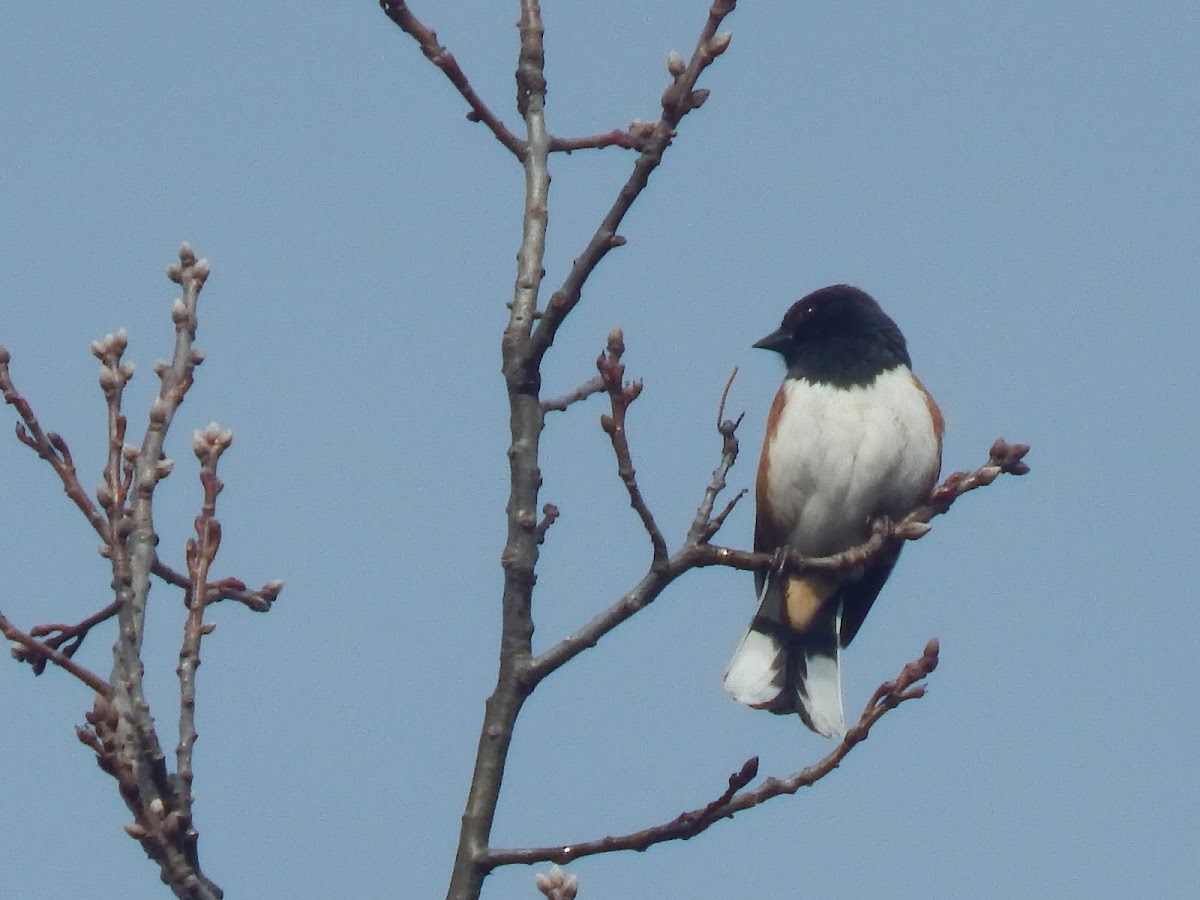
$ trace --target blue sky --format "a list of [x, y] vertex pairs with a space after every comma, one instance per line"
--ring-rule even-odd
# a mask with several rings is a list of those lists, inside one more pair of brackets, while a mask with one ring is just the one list
[[[577, 863], [582, 897], [1190, 897], [1199, 878], [1195, 635], [1196, 371], [1200, 17], [1194, 5], [1011, 4], [983, 11], [949, 3], [838, 6], [745, 2], [727, 22], [734, 43], [703, 81], [712, 98], [691, 117], [622, 230], [629, 243], [602, 263], [547, 363], [547, 394], [585, 381], [612, 325], [625, 328], [629, 376], [647, 380], [629, 421], [640, 481], [673, 547], [678, 545], [719, 455], [714, 406], [730, 368], [742, 367], [730, 404], [747, 412], [733, 487], [751, 483], [764, 415], [781, 373], [777, 358], [750, 349], [797, 296], [834, 281], [869, 289], [905, 330], [917, 371], [947, 411], [946, 471], [979, 465], [996, 435], [1032, 443], [1032, 473], [966, 497], [903, 560], [846, 661], [847, 705], [857, 707], [935, 634], [944, 650], [927, 698], [897, 711], [825, 782], [680, 843]], [[88, 341], [125, 326], [138, 369], [126, 408], [138, 428], [172, 335], [165, 267], [186, 238], [214, 269], [201, 301], [199, 345], [208, 355], [167, 444], [179, 465], [160, 491], [161, 553], [179, 560], [200, 498], [189, 432], [214, 420], [235, 431], [220, 508], [226, 539], [213, 573], [288, 584], [270, 615], [218, 607], [200, 671], [196, 795], [204, 866], [232, 898], [440, 896], [445, 885], [496, 650], [507, 440], [498, 343], [515, 271], [522, 173], [413, 44], [370, 3], [198, 3], [13, 6], [0, 38], [0, 339], [44, 423], [69, 439], [86, 486], [100, 482], [104, 415]], [[818, 759], [828, 746], [794, 721], [745, 710], [723, 696], [719, 676], [755, 604], [749, 575], [696, 572], [537, 691], [521, 720], [494, 834], [498, 845], [568, 842], [647, 826], [710, 800], [749, 755], [780, 776]], [[13, 664], [0, 667], [0, 865], [6, 897], [164, 897], [154, 868], [121, 829], [129, 813], [72, 732], [91, 698], [57, 670], [37, 679]], [[594, 400], [549, 420], [543, 497], [563, 510], [543, 550], [535, 644], [542, 649], [615, 600], [644, 569], [649, 551], [619, 484]], [[655, 117], [669, 49], [691, 50], [707, 5], [546, 3], [550, 130], [581, 135]], [[3, 611], [21, 625], [79, 619], [105, 602], [109, 577], [91, 533], [45, 466], [14, 440], [0, 441]], [[494, 108], [513, 125], [516, 3], [416, 4]], [[560, 282], [626, 175], [633, 155], [611, 150], [554, 158], [547, 288]], [[150, 698], [169, 747], [182, 605], [176, 592], [153, 591], [147, 662]], [[489, 897], [536, 897], [531, 869], [507, 869], [489, 880]], [[107, 674], [112, 630], [92, 636], [79, 658]], [[748, 504], [729, 520], [724, 541], [748, 546], [754, 517]]]

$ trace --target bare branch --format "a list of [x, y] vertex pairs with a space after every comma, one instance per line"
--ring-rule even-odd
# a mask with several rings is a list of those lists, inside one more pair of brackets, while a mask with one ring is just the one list
[[447, 895], [452, 900], [476, 900], [488, 871], [480, 863], [488, 844], [515, 722], [531, 689], [523, 674], [532, 653], [532, 597], [540, 544], [545, 530], [539, 531], [536, 512], [541, 479], [538, 447], [545, 419], [539, 395], [541, 381], [540, 356], [531, 351], [531, 332], [538, 313], [538, 296], [544, 272], [550, 179], [548, 164], [549, 138], [545, 123], [544, 30], [538, 0], [521, 0], [520, 45], [516, 74], [518, 109], [524, 120], [528, 142], [522, 158], [525, 174], [525, 195], [521, 242], [517, 256], [517, 274], [508, 322], [501, 341], [502, 369], [508, 394], [510, 415], [510, 490], [507, 508], [508, 535], [501, 559], [504, 575], [499, 676], [495, 690], [487, 702], [470, 789], [463, 816], [456, 858]]
[[748, 489], [742, 488], [727, 503], [720, 513], [710, 520], [710, 524], [706, 531], [707, 536], [705, 540], [712, 537], [723, 526], [726, 519], [733, 510], [739, 501], [745, 497], [748, 493]]
[[[115, 601], [75, 624], [55, 623], [36, 626], [30, 629], [29, 634], [51, 648], [60, 649], [67, 658], [73, 657], [93, 627], [115, 617], [120, 607], [119, 601]], [[229, 600], [238, 602], [255, 612], [267, 612], [282, 590], [282, 581], [272, 581], [257, 590], [249, 590], [239, 579], [228, 578], [209, 583], [206, 604]], [[44, 672], [48, 658], [30, 648], [14, 648], [13, 655], [18, 661], [29, 663], [37, 676]], [[153, 571], [166, 582], [186, 589], [190, 586], [187, 578], [156, 560]]]
[[589, 647], [594, 646], [608, 633], [654, 601], [674, 580], [695, 568], [722, 566], [748, 571], [769, 571], [783, 564], [787, 571], [799, 574], [808, 571], [842, 571], [865, 564], [895, 541], [916, 540], [928, 533], [930, 519], [947, 512], [958, 496], [990, 483], [1001, 473], [1019, 475], [1029, 471], [1022, 459], [1029, 449], [1028, 445], [1011, 445], [999, 438], [992, 446], [988, 462], [971, 473], [954, 473], [932, 491], [930, 501], [896, 522], [876, 522], [870, 537], [859, 545], [826, 557], [805, 557], [793, 551], [752, 552], [711, 544], [698, 538], [690, 541], [660, 564], [651, 567], [634, 588], [578, 630], [535, 658], [529, 667], [529, 677], [536, 683]]
[[[94, 626], [115, 616], [119, 608], [119, 603], [114, 601], [101, 610], [73, 625], [61, 624], [38, 625], [31, 629], [29, 634], [49, 647], [62, 650], [64, 656], [72, 658]], [[48, 657], [28, 649], [14, 649], [13, 657], [21, 662], [28, 662], [37, 676], [44, 672]]]
[[718, 516], [712, 518], [712, 511], [716, 499], [727, 486], [726, 477], [738, 457], [739, 445], [736, 432], [744, 417], [744, 412], [739, 414], [735, 420], [725, 420], [724, 415], [729, 392], [739, 370], [735, 366], [724, 387], [718, 407], [716, 427], [722, 438], [722, 452], [720, 461], [707, 488], [687, 536], [687, 543], [706, 542], [717, 533], [727, 517], [747, 491], [741, 489], [729, 502]]
[[[197, 327], [196, 303], [210, 270], [185, 243], [179, 250], [179, 263], [167, 269], [168, 277], [183, 288], [171, 311], [176, 334], [172, 358], [153, 367], [161, 382], [140, 447], [126, 443], [127, 420], [122, 409], [124, 390], [135, 370], [122, 359], [129, 343], [123, 330], [93, 343], [92, 352], [100, 362], [99, 381], [107, 408], [107, 460], [94, 505], [80, 484], [67, 443], [57, 434], [43, 430], [30, 405], [11, 382], [8, 352], [0, 347], [0, 389], [19, 414], [16, 437], [53, 465], [66, 491], [103, 541], [100, 553], [112, 564], [115, 601], [76, 624], [38, 625], [27, 635], [0, 615], [0, 632], [14, 642], [13, 655], [40, 673], [49, 662], [58, 665], [97, 691], [93, 709], [87, 716], [88, 727], [76, 729], [80, 740], [95, 751], [100, 768], [114, 777], [135, 821], [125, 828], [160, 866], [161, 877], [177, 896], [191, 900], [219, 900], [223, 891], [201, 872], [191, 812], [191, 756], [195, 738], [195, 670], [199, 663], [199, 639], [212, 629], [202, 619], [202, 609], [210, 603], [231, 599], [258, 611], [267, 611], [282, 589], [282, 582], [272, 581], [253, 591], [235, 577], [209, 582], [208, 574], [221, 534], [214, 513], [221, 482], [216, 478], [216, 458], [227, 443], [227, 434], [215, 430], [216, 452], [207, 440], [200, 475], [206, 501], [196, 524], [198, 539], [190, 544], [186, 576], [157, 559], [152, 500], [157, 486], [173, 470], [173, 462], [162, 455], [166, 434], [204, 356], [194, 345]], [[143, 688], [142, 642], [151, 575], [184, 589], [189, 613], [180, 660], [181, 710], [177, 773], [169, 773]], [[91, 629], [114, 616], [119, 620], [112, 675], [108, 682], [71, 660]]]
[[[771, 779], [752, 789], [757, 767], [750, 762], [730, 779], [728, 789], [706, 805], [654, 829], [582, 845], [527, 851], [490, 850], [489, 839], [514, 726], [524, 703], [541, 680], [658, 597], [668, 585], [690, 569], [717, 564], [758, 571], [780, 563], [774, 554], [754, 554], [710, 544], [745, 491], [739, 492], [714, 516], [714, 510], [738, 455], [737, 429], [741, 419], [725, 420], [724, 407], [732, 381], [726, 384], [716, 423], [722, 440], [721, 458], [694, 517], [683, 548], [671, 555], [638, 485], [626, 433], [626, 412], [641, 390], [640, 382], [624, 383], [623, 338], [616, 330], [598, 364], [600, 377], [559, 398], [541, 399], [541, 364], [563, 322], [579, 302], [587, 279], [610, 250], [625, 243], [617, 230], [661, 161], [684, 115], [704, 104], [709, 91], [695, 87], [702, 72], [729, 47], [730, 36], [716, 31], [735, 6], [734, 0], [714, 0], [690, 61], [673, 52], [666, 63], [672, 80], [662, 95], [660, 120], [590, 137], [561, 139], [549, 135], [545, 120], [544, 29], [538, 0], [521, 0], [520, 47], [516, 74], [518, 110], [524, 120], [527, 140], [515, 139], [478, 99], [454, 59], [400, 1], [380, 3], [391, 19], [416, 39], [424, 54], [444, 71], [473, 109], [470, 118], [487, 123], [497, 138], [524, 164], [526, 191], [516, 281], [502, 342], [503, 370], [510, 408], [508, 534], [501, 560], [504, 572], [500, 666], [496, 687], [487, 704], [448, 897], [477, 899], [486, 873], [503, 863], [564, 860], [615, 849], [642, 849], [660, 841], [690, 837], [723, 818], [782, 793], [791, 793], [827, 774], [889, 709], [923, 694], [916, 682], [936, 666], [936, 642], [895, 681], [881, 687], [858, 723], [834, 752], [820, 763], [783, 780]], [[651, 540], [654, 555], [646, 574], [631, 591], [577, 632], [536, 658], [532, 656], [532, 601], [540, 546], [559, 511], [549, 503], [537, 514], [541, 478], [539, 445], [547, 411], [563, 410], [602, 389], [609, 393], [612, 412], [601, 419], [617, 457], [619, 474]], [[632, 173], [563, 282], [544, 306], [538, 305], [544, 271], [549, 191], [548, 153], [614, 146], [638, 150]], [[927, 520], [945, 511], [961, 493], [990, 482], [1001, 472], [1021, 473], [1020, 454], [1000, 444], [985, 470], [963, 475], [932, 493], [924, 522], [915, 514], [896, 523], [878, 522], [862, 545], [832, 557], [810, 561], [789, 553], [782, 564], [794, 568], [843, 568], [860, 564], [894, 541], [917, 539], [928, 529]], [[547, 876], [537, 883], [542, 892], [559, 890], [567, 881]]]
[[597, 358], [597, 367], [610, 398], [612, 412], [601, 416], [601, 425], [610, 438], [618, 464], [618, 473], [628, 492], [631, 506], [638, 514], [651, 542], [654, 563], [658, 563], [667, 557], [668, 552], [665, 540], [637, 483], [627, 436], [626, 421], [628, 408], [639, 396], [643, 386], [641, 380], [628, 383], [623, 382], [625, 368], [621, 361], [625, 348], [622, 331], [618, 326], [609, 333], [606, 350]]
[[179, 264], [169, 267], [166, 275], [183, 289], [171, 310], [177, 336], [171, 360], [154, 366], [161, 385], [149, 411], [147, 427], [140, 447], [124, 445], [126, 422], [121, 406], [123, 388], [134, 372], [119, 360], [125, 349], [124, 335], [112, 335], [92, 346], [102, 365], [100, 382], [108, 405], [109, 457], [99, 497], [109, 517], [108, 555], [113, 568], [119, 635], [113, 650], [112, 693], [88, 715], [89, 728], [78, 729], [79, 739], [96, 751], [98, 764], [118, 781], [120, 792], [136, 821], [126, 829], [160, 866], [161, 878], [178, 896], [198, 900], [219, 900], [224, 892], [201, 872], [198, 856], [198, 833], [192, 825], [188, 791], [179, 792], [177, 779], [169, 773], [143, 688], [142, 642], [151, 575], [157, 564], [153, 501], [156, 485], [172, 471], [162, 452], [167, 431], [193, 380], [193, 372], [204, 356], [193, 347], [197, 328], [196, 302], [210, 271], [206, 261], [198, 259], [186, 243], [179, 250]]
[[[701, 73], [729, 46], [729, 34], [717, 35], [717, 28], [735, 8], [737, 0], [714, 0], [690, 61], [682, 71], [672, 69], [672, 81], [662, 96], [662, 116], [654, 125], [645, 127], [645, 142], [631, 174], [584, 251], [576, 259], [561, 287], [552, 295], [533, 336], [533, 352], [539, 360], [548, 351], [562, 322], [581, 299], [583, 287], [593, 271], [610, 250], [625, 243], [618, 230], [626, 214], [646, 186], [653, 171], [661, 164], [665, 151], [675, 136], [677, 127], [685, 115], [702, 104], [708, 92], [694, 90]], [[640, 132], [631, 127], [631, 133], [640, 140]]]
[[487, 853], [487, 863], [492, 869], [503, 865], [548, 862], [563, 864], [588, 856], [624, 850], [644, 851], [656, 844], [674, 840], [687, 840], [704, 831], [717, 822], [782, 795], [791, 794], [820, 780], [839, 766], [855, 746], [867, 738], [873, 726], [888, 712], [904, 702], [922, 697], [926, 688], [919, 682], [934, 671], [938, 663], [939, 646], [937, 639], [931, 639], [918, 659], [905, 665], [897, 678], [881, 685], [868, 703], [857, 723], [849, 729], [842, 741], [822, 760], [783, 779], [768, 778], [756, 788], [744, 789], [757, 776], [758, 758], [749, 759], [739, 772], [730, 777], [728, 790], [715, 800], [697, 809], [682, 813], [665, 823], [627, 834], [549, 847], [521, 849], [493, 849]]
[[196, 673], [201, 663], [200, 647], [203, 636], [213, 629], [203, 621], [204, 608], [208, 605], [208, 573], [220, 546], [221, 526], [215, 515], [217, 498], [224, 485], [217, 475], [218, 460], [232, 442], [232, 432], [220, 429], [215, 423], [193, 434], [193, 449], [201, 464], [200, 476], [204, 497], [200, 515], [195, 518], [196, 538], [187, 542], [187, 562], [191, 582], [185, 597], [188, 612], [177, 670], [180, 686], [179, 742], [176, 751], [177, 762], [176, 775], [180, 788], [180, 803], [184, 814], [190, 821], [193, 803], [192, 785], [194, 777], [192, 762], [194, 745], [197, 739], [195, 723], [196, 691]]
[[[0, 345], [0, 387], [6, 402], [15, 408], [22, 421], [16, 428], [17, 438], [50, 464], [60, 478], [65, 492], [107, 546], [111, 540], [109, 521], [91, 499], [79, 480], [67, 442], [55, 432], [45, 432], [27, 399], [18, 391], [11, 377], [9, 351]], [[120, 391], [133, 373], [133, 367], [120, 361], [127, 339], [122, 331], [96, 342], [93, 348], [103, 363], [101, 381], [106, 395], [115, 394], [108, 402], [109, 412], [110, 453], [105, 482], [99, 493], [107, 501], [106, 507], [123, 503], [121, 492], [129, 490], [127, 474], [122, 469], [123, 442], [126, 425], [120, 410]], [[210, 585], [210, 602], [217, 600], [234, 600], [257, 612], [267, 611], [282, 589], [282, 583], [274, 580], [253, 591], [236, 579], [226, 579]], [[53, 631], [61, 632], [45, 642], [58, 648], [65, 640], [79, 640], [65, 651], [68, 656], [73, 654], [90, 628], [116, 614], [118, 603], [114, 602], [76, 625], [43, 625], [30, 630], [33, 636], [49, 635]], [[184, 589], [189, 586], [189, 578], [156, 558], [150, 570], [165, 582]], [[40, 675], [41, 669], [35, 663], [35, 671]]]
[[642, 151], [646, 148], [649, 134], [642, 123], [634, 123], [628, 130], [615, 130], [602, 134], [573, 138], [551, 137], [550, 146], [551, 152], [563, 152], [569, 154], [576, 150], [591, 149], [602, 149], [612, 147]]
[[932, 519], [949, 511], [956, 500], [968, 492], [991, 484], [1000, 474], [1025, 475], [1030, 469], [1023, 459], [1030, 449], [1028, 444], [1010, 444], [1000, 438], [993, 443], [986, 463], [972, 472], [954, 472], [931, 492], [929, 500], [895, 522], [880, 520], [874, 523], [871, 536], [861, 544], [834, 555], [817, 558], [806, 558], [792, 550], [779, 553], [756, 553], [707, 544], [687, 545], [671, 559], [701, 567], [720, 565], [747, 571], [768, 571], [782, 562], [786, 570], [797, 574], [809, 571], [838, 571], [856, 567], [869, 561], [893, 542], [918, 540], [929, 533]]
[[[283, 581], [271, 580], [256, 589], [249, 589], [240, 579], [228, 577], [208, 584], [208, 594], [206, 602], [209, 604], [226, 600], [238, 602], [254, 612], [268, 612], [284, 587]], [[152, 571], [165, 582], [187, 590], [190, 586], [190, 577], [156, 560]]]
[[593, 395], [605, 391], [605, 385], [603, 379], [599, 376], [594, 376], [574, 390], [567, 394], [554, 398], [542, 400], [541, 404], [543, 412], [558, 411], [565, 411], [570, 405], [584, 400]]
[[108, 683], [85, 667], [75, 663], [68, 653], [62, 652], [46, 643], [39, 640], [15, 627], [4, 615], [0, 613], [0, 633], [16, 645], [12, 649], [12, 656], [20, 661], [37, 660], [47, 660], [62, 668], [99, 694], [108, 697], [113, 689]]
[[390, 20], [416, 40], [423, 54], [445, 74], [470, 107], [467, 119], [473, 122], [483, 122], [491, 131], [497, 140], [517, 158], [523, 160], [529, 146], [509, 130], [476, 93], [452, 54], [438, 42], [436, 33], [427, 27], [415, 17], [403, 0], [380, 0], [380, 7]]
[[100, 536], [107, 542], [108, 527], [106, 520], [80, 483], [66, 441], [56, 433], [44, 431], [31, 406], [24, 396], [20, 394], [12, 380], [9, 368], [11, 357], [7, 349], [0, 345], [0, 388], [7, 404], [14, 406], [22, 421], [16, 425], [16, 436], [23, 443], [33, 449], [54, 468], [62, 483], [64, 492], [80, 510]]

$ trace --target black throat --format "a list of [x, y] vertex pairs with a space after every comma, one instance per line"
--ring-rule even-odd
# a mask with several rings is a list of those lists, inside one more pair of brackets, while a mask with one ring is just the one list
[[825, 383], [844, 388], [869, 385], [882, 373], [901, 365], [912, 367], [904, 337], [894, 323], [889, 320], [867, 331], [848, 334], [826, 334], [818, 340], [797, 342], [787, 349], [785, 355], [789, 377], [805, 379], [811, 383]]

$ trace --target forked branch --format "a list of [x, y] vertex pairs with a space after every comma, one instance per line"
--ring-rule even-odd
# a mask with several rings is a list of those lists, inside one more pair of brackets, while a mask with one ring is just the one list
[[609, 251], [625, 243], [618, 230], [630, 208], [647, 186], [651, 175], [660, 164], [684, 116], [703, 105], [708, 95], [707, 90], [696, 90], [696, 84], [703, 72], [728, 48], [731, 38], [729, 33], [717, 33], [721, 23], [735, 10], [736, 0], [714, 0], [690, 60], [684, 66], [682, 58], [669, 58], [668, 67], [672, 80], [661, 97], [662, 115], [656, 123], [639, 123], [631, 129], [642, 148], [630, 175], [584, 251], [576, 258], [566, 279], [551, 297], [533, 335], [532, 352], [538, 363], [552, 345], [558, 329], [581, 298], [584, 284]]
[[[782, 564], [788, 572], [841, 571], [863, 565], [897, 541], [918, 540], [930, 531], [930, 520], [949, 511], [955, 501], [969, 491], [991, 484], [1002, 474], [1021, 476], [1030, 470], [1024, 459], [1030, 446], [996, 439], [984, 464], [971, 472], [954, 472], [931, 492], [929, 500], [897, 521], [880, 520], [873, 524], [871, 536], [859, 545], [828, 557], [805, 557], [796, 551], [758, 552], [740, 550], [710, 543], [734, 505], [746, 492], [738, 492], [717, 516], [712, 515], [716, 499], [725, 488], [727, 473], [737, 459], [738, 447], [736, 432], [742, 416], [732, 421], [724, 419], [724, 408], [732, 376], [723, 393], [716, 428], [721, 439], [721, 460], [707, 488], [682, 547], [662, 558], [656, 557], [637, 585], [586, 624], [532, 660], [528, 674], [535, 684], [588, 648], [595, 646], [604, 636], [650, 604], [679, 577], [694, 569], [720, 565], [745, 571], [770, 571]], [[622, 435], [627, 451], [628, 434]]]
[[[134, 820], [125, 829], [159, 865], [162, 879], [179, 898], [217, 900], [223, 891], [201, 871], [198, 856], [198, 834], [192, 822], [192, 754], [195, 741], [196, 676], [201, 638], [212, 629], [202, 619], [207, 605], [230, 598], [260, 612], [269, 609], [283, 585], [275, 580], [254, 591], [234, 577], [212, 581], [208, 575], [221, 537], [214, 506], [222, 485], [216, 474], [216, 462], [231, 436], [212, 425], [194, 436], [204, 500], [196, 524], [197, 538], [187, 546], [187, 573], [178, 572], [158, 560], [153, 502], [157, 485], [173, 471], [173, 462], [163, 454], [167, 432], [204, 356], [194, 345], [197, 328], [197, 300], [210, 270], [185, 243], [167, 275], [183, 289], [171, 310], [176, 342], [170, 359], [153, 367], [160, 381], [139, 446], [126, 442], [128, 422], [123, 410], [124, 390], [135, 371], [124, 359], [129, 340], [122, 330], [93, 343], [92, 352], [100, 362], [99, 380], [107, 411], [107, 459], [95, 503], [81, 485], [67, 442], [58, 434], [44, 430], [27, 399], [19, 393], [10, 375], [10, 353], [0, 347], [0, 391], [18, 413], [17, 438], [52, 466], [67, 494], [102, 540], [101, 553], [112, 564], [114, 601], [76, 623], [39, 625], [26, 633], [0, 614], [0, 631], [14, 644], [12, 655], [40, 673], [51, 663], [72, 674], [96, 693], [85, 727], [77, 729], [78, 738], [95, 752], [98, 765], [115, 779]], [[151, 575], [184, 588], [188, 614], [180, 656], [180, 736], [176, 751], [176, 772], [169, 772], [142, 684], [144, 666], [140, 657]], [[108, 681], [71, 659], [94, 627], [115, 617], [119, 621], [111, 675]]]
[[423, 54], [444, 73], [470, 107], [470, 111], [467, 116], [470, 121], [484, 123], [500, 143], [519, 159], [523, 159], [528, 148], [527, 143], [512, 133], [479, 96], [471, 85], [452, 53], [439, 43], [435, 32], [424, 25], [411, 11], [403, 0], [380, 0], [379, 5], [387, 17], [417, 42]]
[[720, 821], [785, 794], [792, 794], [819, 781], [838, 767], [856, 745], [866, 740], [875, 724], [888, 712], [903, 703], [924, 696], [925, 686], [920, 682], [938, 666], [939, 644], [933, 638], [927, 644], [922, 656], [906, 665], [895, 679], [885, 682], [877, 689], [857, 722], [848, 731], [840, 743], [822, 760], [784, 778], [769, 777], [756, 787], [748, 787], [758, 774], [758, 758], [751, 758], [729, 778], [729, 786], [719, 797], [699, 808], [684, 812], [667, 822], [634, 832], [548, 847], [489, 850], [486, 861], [493, 868], [504, 865], [549, 862], [564, 864], [588, 856], [625, 850], [644, 851], [657, 844], [675, 840], [688, 840]]
[[[454, 900], [478, 898], [485, 875], [497, 866], [513, 863], [560, 862], [619, 849], [643, 849], [666, 840], [685, 839], [738, 812], [817, 781], [837, 765], [887, 711], [924, 693], [920, 682], [938, 664], [936, 640], [894, 680], [881, 686], [856, 725], [825, 759], [784, 779], [769, 778], [756, 786], [757, 760], [747, 761], [715, 799], [664, 824], [633, 833], [566, 846], [500, 851], [488, 845], [514, 727], [524, 703], [543, 679], [644, 608], [687, 571], [713, 565], [763, 572], [781, 564], [777, 555], [736, 550], [711, 543], [746, 491], [718, 506], [739, 451], [737, 432], [742, 416], [726, 420], [724, 410], [732, 379], [726, 384], [716, 419], [722, 452], [681, 546], [672, 553], [636, 479], [627, 412], [640, 393], [641, 383], [624, 381], [624, 336], [615, 329], [597, 363], [599, 375], [566, 395], [542, 399], [542, 363], [560, 328], [582, 298], [586, 283], [608, 252], [626, 243], [618, 230], [675, 137], [682, 118], [705, 102], [709, 91], [696, 86], [701, 75], [730, 45], [730, 35], [718, 31], [736, 0], [714, 0], [689, 60], [674, 52], [666, 60], [671, 81], [661, 95], [661, 114], [655, 122], [635, 122], [627, 129], [574, 138], [556, 138], [547, 127], [544, 29], [538, 0], [520, 0], [517, 105], [527, 136], [517, 139], [479, 98], [452, 56], [402, 2], [382, 1], [389, 18], [416, 40], [423, 53], [446, 74], [470, 107], [469, 119], [486, 123], [496, 138], [523, 164], [526, 190], [515, 286], [501, 346], [510, 420], [508, 534], [501, 560], [504, 571], [500, 667], [495, 690], [488, 700], [448, 896]], [[549, 503], [538, 513], [542, 475], [539, 444], [548, 411], [562, 411], [600, 391], [608, 393], [611, 410], [600, 419], [613, 447], [619, 475], [653, 548], [650, 563], [638, 583], [603, 612], [540, 655], [533, 656], [533, 594], [541, 545], [559, 510]], [[629, 176], [557, 290], [541, 305], [549, 205], [549, 154], [611, 147], [638, 151]], [[957, 473], [933, 491], [927, 503], [898, 522], [877, 522], [864, 543], [835, 556], [815, 560], [785, 553], [781, 563], [790, 569], [842, 569], [862, 564], [894, 542], [917, 539], [928, 531], [930, 519], [947, 511], [959, 496], [1004, 474], [1023, 474], [1025, 447], [997, 441], [987, 463], [972, 473]], [[555, 871], [538, 879], [538, 888], [549, 897], [573, 896], [577, 883]]]

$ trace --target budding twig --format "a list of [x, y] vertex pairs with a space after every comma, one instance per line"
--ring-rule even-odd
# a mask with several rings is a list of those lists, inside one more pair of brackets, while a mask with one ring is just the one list
[[569, 393], [558, 397], [541, 400], [542, 412], [559, 411], [564, 411], [571, 405], [586, 399], [594, 394], [602, 392], [606, 389], [602, 376], [594, 376]]
[[784, 778], [768, 778], [756, 787], [748, 787], [758, 774], [758, 758], [750, 758], [729, 780], [728, 789], [715, 799], [701, 807], [680, 814], [668, 822], [626, 834], [545, 847], [487, 850], [486, 863], [491, 869], [504, 865], [549, 862], [563, 865], [583, 857], [625, 850], [644, 851], [662, 842], [690, 839], [720, 821], [782, 795], [795, 793], [802, 788], [813, 785], [836, 769], [856, 746], [868, 737], [872, 728], [885, 714], [903, 703], [924, 696], [924, 686], [919, 683], [935, 669], [938, 663], [939, 646], [937, 639], [930, 639], [921, 657], [905, 665], [897, 677], [880, 685], [860, 717], [834, 749], [819, 762]]
[[630, 497], [630, 503], [639, 516], [651, 542], [654, 563], [666, 559], [668, 552], [666, 542], [650, 510], [637, 482], [626, 430], [627, 409], [640, 395], [643, 385], [640, 380], [627, 383], [623, 381], [625, 366], [620, 362], [625, 349], [622, 330], [618, 326], [609, 333], [606, 350], [598, 357], [596, 364], [611, 401], [611, 414], [603, 414], [600, 419], [603, 430], [609, 435], [618, 463], [618, 473]]
[[469, 121], [484, 123], [500, 143], [519, 159], [523, 159], [527, 149], [527, 143], [512, 133], [477, 94], [452, 54], [438, 42], [436, 33], [424, 25], [411, 11], [403, 0], [380, 0], [379, 5], [387, 17], [417, 42], [424, 56], [444, 73], [470, 107], [467, 117]]

